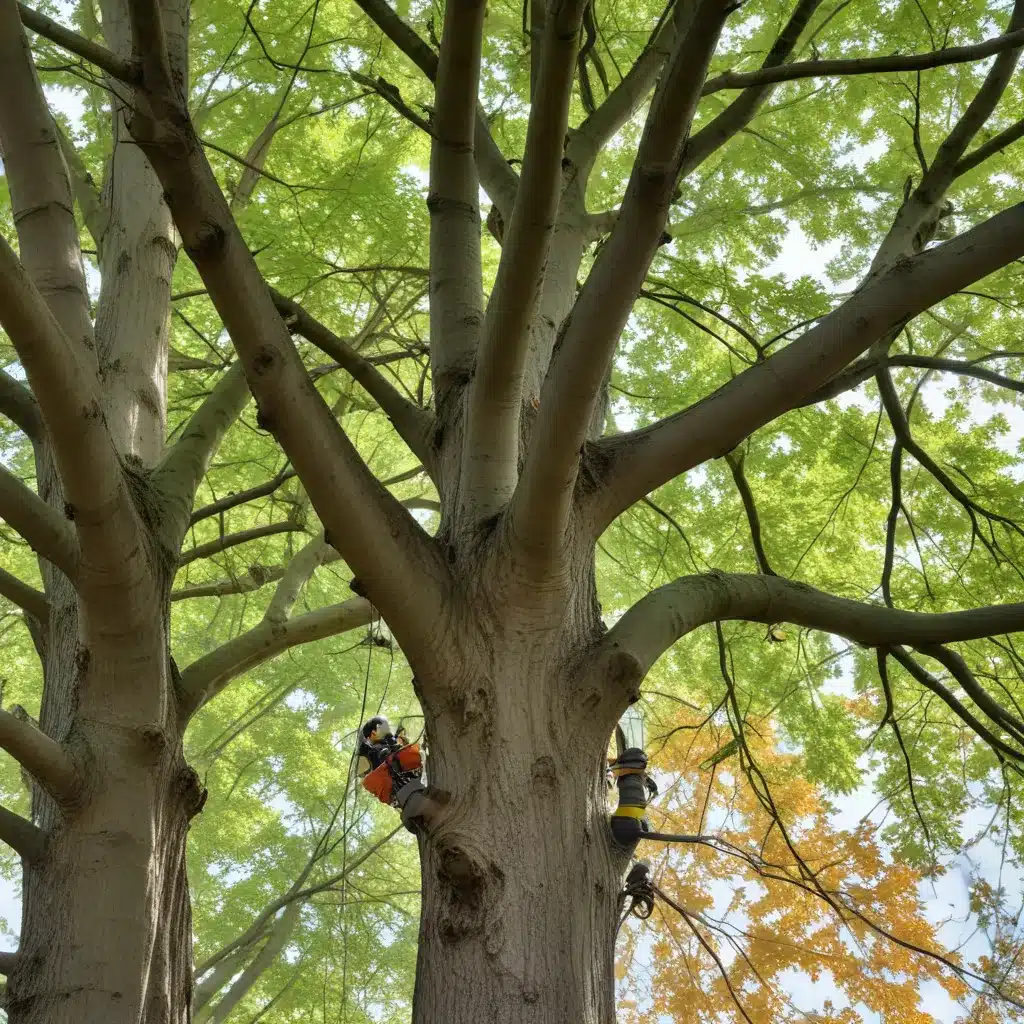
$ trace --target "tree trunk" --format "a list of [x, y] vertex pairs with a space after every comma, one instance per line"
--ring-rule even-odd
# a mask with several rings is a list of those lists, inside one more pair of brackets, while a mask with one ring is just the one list
[[[77, 682], [76, 706], [65, 705], [63, 737], [90, 780], [77, 806], [57, 811], [48, 798], [37, 798], [37, 821], [51, 833], [42, 860], [25, 868], [21, 950], [9, 980], [7, 1011], [12, 1024], [185, 1024], [191, 1017], [191, 918], [185, 866], [185, 847], [189, 819], [201, 808], [203, 795], [197, 774], [184, 762], [172, 671], [166, 651], [166, 609], [154, 604], [151, 632], [131, 644], [80, 643], [73, 632], [51, 633], [47, 659], [50, 678], [69, 677]], [[154, 714], [153, 697], [162, 692], [162, 714]], [[139, 686], [142, 679], [153, 680], [153, 686]], [[58, 718], [51, 703], [49, 716]]]
[[[463, 426], [457, 401], [439, 405], [442, 524], [439, 533], [473, 596], [473, 614], [453, 647], [453, 679], [443, 680], [442, 697], [421, 691], [429, 747], [426, 770], [430, 789], [445, 806], [440, 818], [420, 841], [422, 903], [412, 1024], [609, 1024], [615, 1020], [614, 952], [620, 893], [629, 852], [615, 846], [610, 832], [606, 756], [613, 723], [579, 713], [598, 689], [577, 678], [575, 659], [604, 633], [594, 576], [594, 545], [572, 543], [565, 581], [539, 589], [521, 580], [521, 568], [507, 554], [500, 526], [483, 541], [459, 522], [458, 489], [442, 468], [459, 466]], [[573, 176], [567, 171], [558, 220], [545, 267], [544, 286], [530, 332], [523, 386], [520, 450], [525, 455], [537, 414], [539, 396], [559, 328], [571, 309], [586, 240], [585, 205]], [[606, 406], [604, 394], [594, 415], [590, 436], [601, 434]]]
[[495, 798], [485, 819], [475, 815], [463, 833], [425, 843], [422, 855], [422, 910], [413, 1024], [474, 1024], [482, 1020], [499, 1024], [606, 1024], [614, 1020], [614, 941], [622, 860], [611, 848], [603, 809], [604, 791], [578, 769], [566, 772], [564, 763], [533, 749], [492, 768], [488, 787]]
[[[588, 688], [580, 686], [573, 670], [573, 654], [589, 646], [602, 629], [593, 595], [592, 556], [575, 575], [579, 614], [521, 610], [513, 621], [480, 630], [487, 639], [475, 645], [452, 698], [439, 712], [426, 700], [430, 746], [427, 766], [430, 788], [444, 804], [439, 820], [420, 841], [422, 902], [413, 1024], [476, 1024], [484, 1020], [498, 1024], [606, 1024], [614, 1020], [614, 947], [621, 883], [628, 853], [614, 845], [608, 823], [609, 805], [605, 759], [610, 731], [600, 719], [579, 720]], [[507, 585], [509, 576], [494, 574]]]
[[[4, 82], [0, 130], [22, 261], [60, 327], [47, 368], [24, 354], [41, 351], [24, 337], [13, 336], [47, 428], [35, 444], [39, 495], [73, 524], [73, 546], [82, 555], [72, 579], [38, 552], [49, 610], [45, 628], [37, 630], [44, 682], [39, 726], [73, 762], [82, 786], [55, 799], [33, 788], [33, 818], [45, 839], [24, 866], [21, 944], [8, 983], [5, 1007], [11, 1024], [187, 1024], [191, 999], [191, 919], [184, 859], [188, 821], [202, 806], [203, 792], [182, 754], [183, 715], [168, 649], [169, 602], [181, 536], [160, 535], [170, 494], [152, 488], [148, 474], [163, 454], [165, 437], [167, 338], [170, 281], [176, 254], [171, 223], [158, 183], [141, 152], [128, 141], [121, 109], [114, 110], [114, 142], [101, 210], [102, 290], [94, 332], [67, 169], [13, 4], [3, 10]], [[181, 83], [185, 83], [187, 3], [163, 3], [163, 29]], [[103, 35], [115, 51], [133, 53], [127, 3], [103, 0]], [[85, 380], [83, 388], [59, 374], [73, 359]], [[99, 443], [78, 450], [71, 435], [100, 436]], [[91, 410], [73, 431], [66, 426], [76, 407]], [[83, 466], [96, 473], [93, 485], [84, 477]], [[179, 499], [190, 504], [195, 486]]]

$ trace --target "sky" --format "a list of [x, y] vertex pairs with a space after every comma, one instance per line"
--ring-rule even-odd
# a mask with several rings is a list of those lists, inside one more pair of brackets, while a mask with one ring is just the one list
[[[975, 919], [969, 908], [969, 884], [972, 871], [997, 888], [1002, 868], [1002, 883], [1012, 893], [1024, 893], [1024, 872], [1002, 866], [1000, 845], [984, 839], [971, 851], [971, 857], [949, 862], [947, 873], [934, 881], [920, 884], [919, 893], [927, 919], [938, 927], [937, 936], [948, 949], [960, 948], [967, 962], [988, 951], [984, 937], [976, 932]], [[806, 275], [816, 278], [832, 291], [838, 287], [826, 277], [825, 266], [840, 252], [840, 242], [814, 247], [799, 226], [791, 222], [779, 256], [759, 272], [766, 277], [781, 273], [789, 282]], [[795, 1006], [805, 1012], [822, 1011], [827, 1000], [838, 1010], [851, 1004], [825, 973], [817, 982], [793, 969], [785, 974], [784, 988]], [[997, 441], [1001, 448], [1019, 456], [1024, 432], [1024, 410], [1012, 403], [978, 402], [970, 409], [972, 422], [983, 422], [999, 411], [1007, 419], [1010, 430]], [[842, 809], [831, 816], [835, 828], [853, 828], [875, 808], [879, 795], [869, 780], [854, 793], [843, 797]], [[920, 1009], [929, 1013], [941, 1024], [951, 1024], [964, 1013], [962, 1005], [952, 1001], [936, 982], [929, 982], [920, 992]], [[952, 386], [949, 378], [937, 373], [922, 389], [921, 400], [937, 418], [951, 402], [946, 391]], [[985, 827], [992, 812], [979, 809], [963, 818], [963, 835], [971, 836]], [[839, 402], [860, 405], [873, 411], [877, 406], [859, 389], [841, 396]], [[635, 966], [643, 970], [650, 962], [650, 941], [640, 944]], [[631, 418], [623, 402], [622, 411], [615, 409], [618, 429], [632, 429]], [[723, 885], [716, 901], [715, 913], [727, 907], [732, 890]], [[861, 1004], [857, 1008], [867, 1024], [882, 1020]], [[856, 156], [864, 162], [874, 156], [867, 147]], [[874, 812], [876, 822], [884, 812], [884, 807]], [[1024, 477], [1024, 458], [1017, 462]]]
[[[950, 948], [961, 946], [967, 960], [986, 950], [979, 936], [971, 937], [973, 926], [967, 905], [969, 864], [961, 861], [939, 879], [920, 888], [928, 917], [933, 923], [947, 922], [940, 927], [939, 936]], [[789, 281], [809, 273], [824, 280], [824, 268], [829, 259], [838, 254], [838, 245], [814, 249], [798, 226], [791, 223], [779, 256], [762, 273], [782, 273]], [[804, 1011], [821, 1010], [826, 999], [838, 1008], [848, 1004], [842, 993], [825, 976], [817, 983], [793, 970], [786, 979], [786, 990], [794, 1005]], [[850, 797], [844, 798], [842, 810], [834, 815], [836, 827], [851, 827], [868, 814], [877, 801], [877, 794], [868, 782]], [[943, 1024], [951, 1024], [963, 1011], [934, 983], [921, 992], [921, 1007]], [[972, 852], [973, 869], [997, 885], [1000, 866], [999, 848], [984, 840]], [[16, 932], [20, 919], [20, 900], [17, 887], [0, 879], [0, 915]], [[999, 407], [1010, 423], [1010, 431], [999, 443], [1015, 454], [1024, 435], [1024, 410], [1008, 403]], [[922, 398], [938, 415], [949, 401], [945, 394], [949, 382], [937, 374], [923, 391]], [[49, 92], [53, 105], [74, 119], [82, 109], [73, 94], [63, 90]], [[1017, 892], [1024, 891], [1024, 879], [1018, 871], [1003, 877]], [[973, 412], [986, 420], [997, 408], [981, 402]], [[965, 831], [969, 834], [984, 824], [981, 812], [977, 812]], [[642, 943], [638, 960], [641, 965], [650, 952], [650, 943]], [[860, 1006], [864, 1019], [870, 1024], [879, 1019]], [[842, 400], [860, 402], [864, 397], [853, 391]], [[729, 897], [728, 887], [723, 887], [719, 901], [724, 907]], [[617, 416], [619, 428], [628, 430], [629, 424]], [[11, 949], [16, 946], [16, 935], [10, 935]], [[868, 149], [860, 156], [866, 160], [872, 155]]]

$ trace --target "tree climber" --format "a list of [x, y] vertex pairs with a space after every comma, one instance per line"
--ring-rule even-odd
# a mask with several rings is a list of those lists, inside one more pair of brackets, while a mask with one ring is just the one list
[[428, 808], [425, 793], [426, 787], [422, 781], [422, 760], [419, 745], [408, 741], [401, 726], [393, 733], [387, 718], [376, 716], [365, 722], [360, 731], [357, 768], [363, 787], [384, 803], [400, 810], [403, 822], [410, 831], [416, 833], [423, 824], [421, 817]]
[[405, 736], [403, 726], [399, 726], [396, 732], [392, 732], [389, 721], [384, 716], [377, 716], [365, 722], [360, 731], [358, 770], [361, 777], [380, 766], [389, 754], [396, 751], [405, 744]]
[[658, 795], [658, 786], [648, 773], [648, 760], [644, 750], [645, 734], [643, 716], [635, 705], [627, 709], [615, 729], [616, 757], [608, 763], [608, 770], [618, 789], [618, 805], [612, 813], [610, 823], [614, 837], [621, 846], [632, 846], [651, 829], [646, 817], [646, 809], [649, 801]]

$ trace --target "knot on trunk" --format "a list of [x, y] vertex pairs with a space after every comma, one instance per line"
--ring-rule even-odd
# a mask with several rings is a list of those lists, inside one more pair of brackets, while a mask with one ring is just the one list
[[536, 793], [543, 798], [547, 798], [554, 794], [558, 787], [558, 766], [554, 758], [549, 755], [542, 755], [533, 762], [531, 773], [532, 784]]
[[139, 735], [142, 755], [150, 764], [157, 764], [167, 748], [169, 743], [167, 735], [164, 729], [158, 726], [146, 726], [141, 729]]
[[635, 702], [640, 696], [639, 686], [644, 676], [644, 669], [638, 658], [630, 651], [615, 647], [608, 653], [606, 663], [607, 678], [610, 684], [618, 689], [626, 692], [631, 703]]
[[437, 850], [438, 865], [437, 874], [443, 896], [439, 925], [441, 935], [450, 943], [484, 931], [489, 913], [496, 911], [504, 886], [504, 874], [497, 866], [461, 845], [442, 844]]
[[177, 772], [174, 782], [174, 789], [182, 803], [188, 819], [193, 818], [201, 812], [208, 796], [208, 791], [202, 784], [199, 776], [195, 769], [187, 765]]
[[493, 238], [501, 245], [503, 241], [504, 231], [504, 221], [497, 207], [492, 205], [487, 217], [486, 225]]
[[481, 679], [457, 695], [453, 702], [460, 727], [460, 731], [463, 735], [482, 723], [487, 724], [493, 717], [493, 684], [488, 680]]
[[571, 718], [584, 735], [596, 738], [603, 744], [625, 706], [636, 702], [640, 696], [640, 687], [645, 675], [645, 669], [635, 654], [620, 647], [603, 642], [594, 649], [594, 653], [574, 680], [571, 692], [570, 709]]

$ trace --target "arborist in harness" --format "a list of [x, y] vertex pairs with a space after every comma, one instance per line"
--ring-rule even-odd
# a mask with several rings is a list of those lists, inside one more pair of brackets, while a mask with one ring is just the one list
[[405, 744], [404, 728], [400, 725], [396, 732], [392, 732], [390, 724], [384, 716], [377, 716], [367, 721], [360, 730], [359, 757], [358, 766], [359, 774], [363, 776], [380, 766], [384, 762], [388, 755], [397, 751]]
[[634, 844], [651, 829], [646, 818], [647, 803], [658, 794], [658, 787], [647, 771], [648, 763], [644, 748], [644, 725], [642, 716], [635, 707], [629, 707], [615, 729], [616, 757], [609, 762], [608, 770], [618, 789], [619, 802], [610, 819], [613, 836], [620, 845], [627, 846]]
[[410, 831], [417, 832], [422, 825], [421, 816], [427, 808], [426, 787], [422, 781], [422, 759], [419, 745], [408, 741], [401, 726], [393, 733], [387, 718], [376, 716], [365, 723], [360, 730], [357, 767], [363, 787], [384, 803], [400, 810], [403, 822]]

